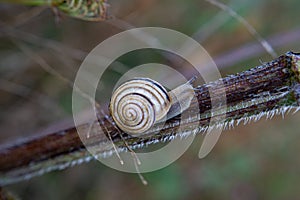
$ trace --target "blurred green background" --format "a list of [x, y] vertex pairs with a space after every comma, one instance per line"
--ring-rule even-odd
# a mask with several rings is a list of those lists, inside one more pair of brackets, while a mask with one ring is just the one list
[[[89, 51], [105, 39], [132, 26], [136, 27], [153, 26], [173, 29], [193, 37], [203, 45], [213, 58], [215, 58], [223, 76], [245, 70], [272, 59], [243, 25], [218, 8], [203, 0], [122, 0], [109, 0], [111, 14], [116, 18], [106, 22], [88, 22], [64, 16], [57, 20], [50, 8], [31, 7], [19, 5], [0, 4], [0, 143], [5, 143], [21, 137], [27, 137], [57, 123], [64, 125], [71, 117], [71, 102], [72, 88], [60, 79], [46, 72], [30, 54], [19, 47], [23, 45], [42, 57], [44, 61], [57, 70], [64, 77], [72, 81], [82, 61]], [[108, 199], [274, 199], [298, 199], [300, 194], [300, 160], [297, 152], [300, 152], [299, 113], [286, 115], [284, 119], [279, 115], [270, 120], [262, 120], [224, 131], [215, 148], [205, 159], [198, 159], [198, 152], [203, 138], [200, 134], [186, 153], [177, 161], [164, 169], [144, 175], [148, 182], [148, 186], [143, 185], [136, 174], [126, 174], [109, 168], [96, 161], [78, 166], [62, 171], [54, 172], [6, 187], [22, 199], [38, 200], [43, 199], [85, 199], [89, 200]], [[232, 0], [224, 2], [245, 18], [263, 37], [272, 42], [277, 53], [282, 54], [288, 51], [300, 51], [300, 38], [299, 12], [300, 0]], [[145, 62], [142, 56], [135, 56], [139, 63]], [[129, 68], [131, 61], [128, 57], [126, 64]]]

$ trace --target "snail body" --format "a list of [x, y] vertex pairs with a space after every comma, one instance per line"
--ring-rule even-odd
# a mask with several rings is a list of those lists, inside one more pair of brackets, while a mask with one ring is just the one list
[[188, 108], [191, 101], [194, 96], [194, 91], [192, 86], [188, 83], [182, 85], [169, 92], [159, 83], [149, 78], [137, 78], [128, 81], [119, 86], [113, 93], [110, 103], [110, 112], [113, 119], [117, 126], [124, 132], [134, 135], [141, 135], [152, 127], [156, 123], [166, 118], [167, 119], [172, 118]]

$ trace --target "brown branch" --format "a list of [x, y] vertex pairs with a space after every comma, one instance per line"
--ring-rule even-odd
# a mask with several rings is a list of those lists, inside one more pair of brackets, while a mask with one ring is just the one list
[[[188, 114], [188, 119], [180, 122], [179, 118], [175, 117], [167, 121], [157, 132], [157, 125], [149, 132], [149, 136], [140, 138], [135, 137], [122, 133], [122, 138], [112, 123], [108, 120], [109, 116], [104, 117], [98, 120], [112, 136], [112, 138], [119, 151], [125, 150], [123, 137], [130, 147], [134, 149], [149, 144], [162, 141], [170, 140], [176, 136], [185, 133], [205, 132], [211, 121], [211, 95], [217, 97], [225, 88], [227, 101], [226, 105], [227, 107], [226, 111], [222, 113], [221, 108], [225, 105], [220, 105], [220, 112], [213, 116], [216, 117], [226, 114], [226, 120], [218, 122], [226, 127], [240, 122], [241, 120], [248, 121], [252, 119], [258, 119], [264, 115], [270, 116], [279, 112], [283, 112], [288, 108], [299, 108], [298, 105], [300, 95], [299, 82], [300, 54], [289, 52], [270, 62], [244, 72], [229, 76], [211, 83], [202, 85], [195, 88], [196, 98], [192, 101]], [[89, 161], [94, 158], [87, 151], [78, 135], [75, 127], [69, 129], [43, 135], [28, 139], [20, 143], [0, 147], [0, 185], [5, 185], [20, 181], [55, 170], [61, 169], [85, 162]], [[108, 140], [105, 133], [97, 128], [97, 122], [80, 125], [77, 129], [83, 130], [87, 133], [92, 123], [91, 136], [85, 139], [85, 144], [96, 147], [100, 156], [113, 150], [110, 145], [108, 149], [106, 144]], [[181, 127], [181, 132], [175, 133], [180, 123]]]

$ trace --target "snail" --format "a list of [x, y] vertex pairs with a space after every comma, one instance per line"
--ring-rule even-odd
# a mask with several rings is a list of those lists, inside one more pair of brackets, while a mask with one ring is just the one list
[[115, 90], [112, 95], [109, 107], [111, 115], [115, 123], [120, 129], [126, 133], [134, 135], [142, 135], [156, 123], [173, 117], [180, 114], [189, 107], [190, 103], [194, 96], [194, 90], [190, 82], [190, 81], [168, 92], [160, 83], [148, 78], [135, 78], [124, 83]]

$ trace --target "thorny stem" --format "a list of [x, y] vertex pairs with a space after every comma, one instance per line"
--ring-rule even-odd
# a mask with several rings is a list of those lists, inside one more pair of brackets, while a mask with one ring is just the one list
[[[253, 120], [257, 120], [264, 116], [270, 118], [276, 114], [283, 114], [287, 111], [294, 108], [298, 111], [300, 102], [300, 54], [289, 52], [272, 61], [238, 74], [228, 76], [214, 82], [195, 87], [196, 98], [194, 98], [190, 106], [187, 120], [180, 121], [179, 117], [175, 117], [167, 121], [162, 128], [153, 127], [148, 136], [142, 138], [132, 137], [124, 133], [121, 138], [116, 128], [111, 122], [108, 115], [99, 120], [105, 129], [99, 129], [97, 120], [90, 129], [91, 122], [82, 125], [76, 128], [86, 132], [91, 129], [92, 133], [86, 139], [89, 146], [96, 146], [99, 151], [98, 156], [105, 157], [114, 153], [113, 149], [111, 145], [106, 145], [107, 137], [103, 130], [107, 130], [111, 135], [114, 143], [120, 152], [128, 150], [124, 144], [123, 138], [131, 149], [141, 148], [153, 143], [170, 141], [176, 137], [199, 133], [207, 131], [211, 118], [211, 99], [209, 91], [213, 91], [212, 95], [216, 96], [225, 89], [226, 93], [226, 111], [222, 113], [223, 109], [217, 110], [214, 114], [214, 118], [226, 114], [226, 120], [221, 122], [216, 121], [215, 126], [222, 125], [227, 129], [242, 122], [246, 123]], [[20, 143], [7, 146], [0, 147], [0, 186], [6, 185], [31, 178], [55, 170], [60, 170], [95, 159], [88, 152], [84, 146], [78, 135], [75, 126], [68, 129], [28, 139]], [[181, 130], [177, 131], [180, 124]], [[194, 110], [198, 112], [190, 112]]]

